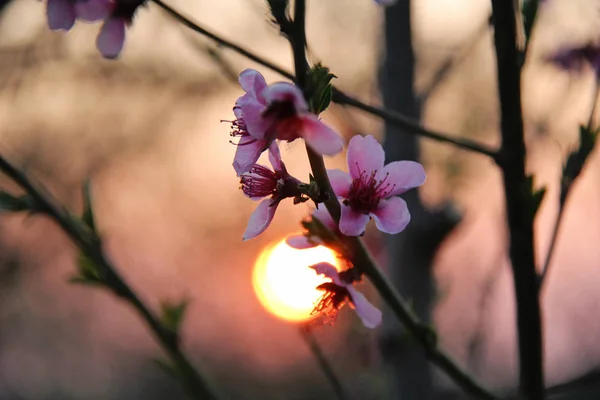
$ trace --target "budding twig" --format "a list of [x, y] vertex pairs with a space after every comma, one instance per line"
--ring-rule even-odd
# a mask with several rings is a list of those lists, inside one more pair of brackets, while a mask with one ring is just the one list
[[502, 143], [500, 152], [506, 204], [509, 233], [510, 250], [516, 299], [519, 361], [520, 365], [520, 393], [530, 400], [540, 400], [544, 398], [542, 326], [538, 286], [538, 277], [535, 264], [533, 223], [535, 214], [531, 211], [534, 207], [534, 201], [525, 168], [526, 153], [521, 105], [521, 61], [517, 46], [515, 12], [515, 2], [503, 0], [492, 0], [493, 19], [495, 28], [494, 33], [500, 102]]
[[[396, 316], [407, 328], [408, 332], [414, 336], [424, 349], [429, 360], [445, 372], [458, 385], [465, 391], [482, 399], [496, 399], [494, 395], [483, 387], [472, 377], [460, 367], [444, 352], [438, 347], [434, 332], [432, 328], [421, 323], [405, 301], [381, 271], [371, 257], [360, 238], [356, 237], [345, 237], [344, 241], [348, 243], [352, 252], [352, 261], [356, 268], [367, 275], [381, 296], [392, 309]], [[305, 0], [295, 0], [294, 17], [292, 33], [289, 38], [293, 52], [298, 86], [303, 90], [304, 78], [307, 74], [308, 66], [305, 55], [306, 40], [305, 27]], [[324, 164], [323, 157], [317, 154], [307, 146], [307, 150], [313, 174], [322, 189], [329, 193], [329, 198], [325, 204], [332, 217], [339, 222], [340, 214], [340, 206], [335, 194], [332, 189]]]
[[[465, 138], [459, 138], [443, 133], [435, 132], [424, 128], [417, 122], [404, 115], [397, 112], [376, 107], [362, 102], [344, 93], [333, 86], [333, 96], [332, 101], [338, 104], [353, 107], [379, 117], [386, 121], [403, 129], [407, 133], [420, 136], [443, 143], [451, 144], [460, 148], [488, 156], [497, 161], [497, 151], [490, 147], [475, 141]], [[289, 79], [294, 80], [295, 76], [291, 73], [269, 61], [218, 35], [202, 27], [160, 0], [151, 0], [178, 21], [190, 29], [209, 38], [222, 47], [228, 48], [261, 65], [270, 69]]]
[[45, 214], [55, 221], [70, 238], [83, 254], [94, 263], [103, 282], [119, 297], [126, 301], [138, 312], [170, 359], [172, 367], [190, 396], [195, 399], [218, 400], [218, 396], [205, 377], [200, 374], [191, 364], [180, 347], [177, 336], [161, 322], [159, 318], [149, 309], [128, 285], [102, 251], [100, 238], [90, 229], [82, 224], [80, 220], [63, 207], [56, 204], [49, 193], [33, 184], [26, 175], [7, 161], [4, 157], [0, 156], [0, 169], [26, 192], [35, 204], [35, 210]]

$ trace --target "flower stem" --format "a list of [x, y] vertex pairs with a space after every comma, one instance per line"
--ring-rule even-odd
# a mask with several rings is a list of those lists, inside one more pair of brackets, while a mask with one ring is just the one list
[[181, 350], [177, 336], [163, 325], [160, 321], [127, 284], [109, 260], [102, 251], [100, 238], [63, 207], [56, 204], [46, 191], [33, 185], [27, 176], [7, 161], [4, 157], [0, 156], [0, 169], [24, 190], [36, 204], [36, 210], [45, 214], [55, 221], [85, 255], [94, 262], [102, 279], [114, 294], [126, 301], [137, 311], [148, 326], [156, 339], [169, 357], [173, 367], [190, 397], [196, 399], [216, 400], [219, 398], [207, 379], [195, 369]]
[[533, 228], [534, 216], [532, 212], [533, 200], [527, 180], [525, 165], [526, 153], [521, 105], [521, 72], [519, 56], [516, 46], [515, 2], [503, 0], [492, 0], [493, 19], [495, 28], [494, 35], [498, 76], [498, 85], [500, 101], [502, 144], [500, 154], [501, 159], [499, 164], [502, 169], [510, 240], [510, 256], [512, 264], [516, 302], [521, 393], [529, 400], [541, 400], [545, 397], [544, 390], [542, 324], [534, 249], [534, 232]]
[[[466, 150], [485, 155], [497, 160], [497, 150], [481, 143], [465, 138], [454, 137], [445, 133], [435, 132], [424, 128], [419, 123], [400, 113], [366, 104], [352, 97], [333, 87], [332, 101], [340, 105], [345, 105], [365, 111], [405, 130], [407, 134], [417, 135], [443, 143], [447, 143]], [[178, 21], [190, 29], [209, 38], [222, 47], [228, 48], [249, 59], [263, 66], [272, 70], [289, 79], [294, 80], [295, 76], [290, 72], [228, 40], [204, 28], [181, 14], [161, 0], [151, 0]]]
[[307, 324], [300, 325], [300, 333], [317, 361], [319, 366], [330, 383], [335, 394], [338, 400], [346, 400], [348, 397], [345, 392], [342, 384], [339, 378], [333, 369], [332, 366], [326, 357], [313, 334], [309, 325]]
[[[445, 353], [438, 348], [435, 333], [431, 327], [423, 325], [411, 310], [407, 303], [394, 288], [392, 284], [376, 265], [359, 237], [345, 237], [344, 240], [352, 251], [352, 262], [359, 270], [367, 275], [381, 296], [392, 309], [397, 318], [402, 322], [425, 350], [429, 360], [446, 372], [449, 377], [466, 392], [484, 399], [495, 399], [495, 396], [480, 385], [465, 371], [461, 368]], [[306, 76], [308, 66], [305, 56], [306, 37], [305, 32], [305, 0], [295, 0], [293, 35], [289, 39], [293, 50], [298, 86], [304, 90], [302, 76]], [[313, 174], [322, 190], [330, 195], [325, 204], [332, 217], [338, 222], [340, 217], [340, 205], [331, 187], [322, 156], [318, 155], [307, 146], [307, 151]]]

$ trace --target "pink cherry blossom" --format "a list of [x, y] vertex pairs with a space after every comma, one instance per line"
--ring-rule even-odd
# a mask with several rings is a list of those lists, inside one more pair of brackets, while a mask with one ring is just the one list
[[111, 13], [115, 6], [115, 3], [109, 0], [77, 0], [74, 4], [74, 8], [78, 19], [87, 22], [92, 22], [99, 21], [104, 19]]
[[76, 19], [76, 13], [73, 1], [71, 0], [48, 0], [46, 9], [47, 15], [48, 25], [51, 30], [70, 30], [74, 24]]
[[50, 29], [55, 30], [70, 30], [77, 19], [88, 22], [93, 22], [101, 20], [107, 17], [116, 4], [110, 0], [48, 0], [47, 5], [47, 16]]
[[320, 263], [309, 267], [315, 270], [317, 274], [322, 275], [332, 280], [331, 282], [320, 285], [318, 289], [325, 291], [314, 311], [329, 318], [334, 318], [341, 307], [347, 302], [355, 311], [366, 327], [372, 329], [380, 325], [382, 318], [382, 313], [367, 300], [364, 295], [356, 290], [352, 284], [344, 281], [334, 266], [328, 263]]
[[261, 114], [266, 108], [266, 102], [260, 93], [267, 87], [266, 82], [261, 74], [257, 71], [250, 69], [246, 69], [240, 73], [238, 80], [242, 88], [246, 93], [237, 99], [236, 103], [233, 110], [236, 118], [232, 123], [232, 129], [231, 136], [240, 138], [238, 143], [233, 165], [238, 176], [247, 171], [256, 163], [263, 151], [272, 146], [277, 147], [274, 141], [269, 142], [265, 136], [266, 131], [261, 124]]
[[[317, 237], [302, 235], [292, 235], [286, 239], [286, 243], [290, 246], [297, 249], [303, 249], [315, 247], [322, 244], [321, 239]], [[316, 218], [332, 232], [340, 234], [337, 225], [327, 210], [324, 204], [320, 203], [316, 209], [311, 213], [311, 218]]]
[[590, 66], [598, 77], [600, 77], [600, 45], [593, 43], [588, 43], [581, 45], [562, 48], [550, 57], [550, 61], [563, 69], [578, 72], [582, 72], [585, 66]]
[[261, 153], [271, 148], [276, 139], [290, 142], [302, 137], [314, 151], [320, 154], [334, 155], [343, 149], [343, 140], [330, 128], [321, 122], [317, 116], [309, 112], [307, 104], [300, 90], [295, 86], [289, 83], [279, 82], [267, 86], [263, 76], [257, 71], [248, 68], [239, 75], [239, 82], [242, 88], [246, 93], [237, 99], [234, 109], [236, 119], [232, 124], [232, 136], [240, 137], [233, 165], [238, 175], [248, 170], [258, 159]]
[[297, 187], [302, 183], [297, 179], [288, 174], [284, 164], [281, 159], [279, 150], [276, 146], [273, 151], [269, 153], [269, 159], [274, 171], [264, 166], [257, 164], [253, 165], [249, 171], [242, 173], [241, 178], [241, 188], [244, 194], [253, 200], [259, 200], [264, 198], [250, 217], [246, 230], [243, 236], [244, 241], [254, 238], [266, 230], [273, 218], [279, 202], [285, 198], [292, 197], [298, 198], [303, 196]]
[[400, 233], [406, 227], [410, 220], [410, 215], [405, 201], [396, 196], [423, 184], [425, 180], [425, 173], [421, 164], [411, 161], [396, 161], [384, 166], [385, 154], [382, 147], [373, 136], [354, 136], [349, 143], [347, 155], [348, 173], [338, 170], [328, 170], [328, 174], [335, 193], [342, 201], [339, 229], [346, 236], [357, 236], [363, 233], [370, 218], [374, 218], [377, 228], [381, 231], [392, 234]]
[[126, 26], [126, 20], [122, 17], [110, 16], [105, 19], [97, 37], [96, 44], [97, 47], [102, 56], [109, 59], [114, 59], [118, 57], [124, 45]]

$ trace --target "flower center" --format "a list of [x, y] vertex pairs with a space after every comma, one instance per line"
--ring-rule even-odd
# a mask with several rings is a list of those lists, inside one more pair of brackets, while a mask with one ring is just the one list
[[266, 136], [274, 139], [276, 138], [280, 140], [292, 141], [298, 138], [298, 129], [296, 124], [298, 113], [292, 101], [283, 100], [285, 101], [277, 101], [270, 104], [263, 114], [263, 117], [272, 119], [273, 122]]
[[356, 212], [367, 214], [375, 210], [381, 199], [386, 198], [388, 194], [394, 190], [395, 186], [387, 182], [389, 173], [381, 180], [377, 179], [377, 170], [373, 171], [369, 174], [363, 170], [358, 178], [355, 178], [352, 182], [349, 193], [348, 198], [344, 200], [344, 204], [349, 206]]
[[247, 129], [244, 119], [241, 117], [233, 121], [225, 120], [221, 120], [221, 122], [227, 122], [231, 124], [231, 128], [230, 137], [238, 137], [241, 139], [236, 143], [230, 140], [230, 143], [240, 146], [247, 145], [251, 144], [259, 140], [251, 136]]
[[248, 172], [242, 174], [240, 182], [241, 184], [241, 188], [245, 195], [252, 198], [257, 197], [265, 197], [277, 194], [280, 184], [280, 179], [276, 174], [276, 173], [261, 165], [255, 164]]
[[332, 282], [325, 282], [316, 288], [325, 292], [318, 301], [314, 309], [311, 313], [311, 315], [319, 314], [332, 322], [336, 317], [339, 310], [350, 298], [349, 292], [345, 287], [339, 286]]

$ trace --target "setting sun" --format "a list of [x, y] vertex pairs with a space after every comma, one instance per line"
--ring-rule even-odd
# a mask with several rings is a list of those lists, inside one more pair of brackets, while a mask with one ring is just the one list
[[255, 264], [253, 274], [253, 285], [258, 298], [263, 306], [271, 313], [285, 320], [297, 322], [309, 320], [315, 304], [323, 293], [315, 288], [328, 279], [316, 274], [309, 266], [321, 262], [328, 262], [340, 269], [336, 253], [326, 247], [320, 246], [314, 248], [301, 250], [295, 249], [289, 246], [282, 240], [276, 244], [265, 248], [259, 256]]

